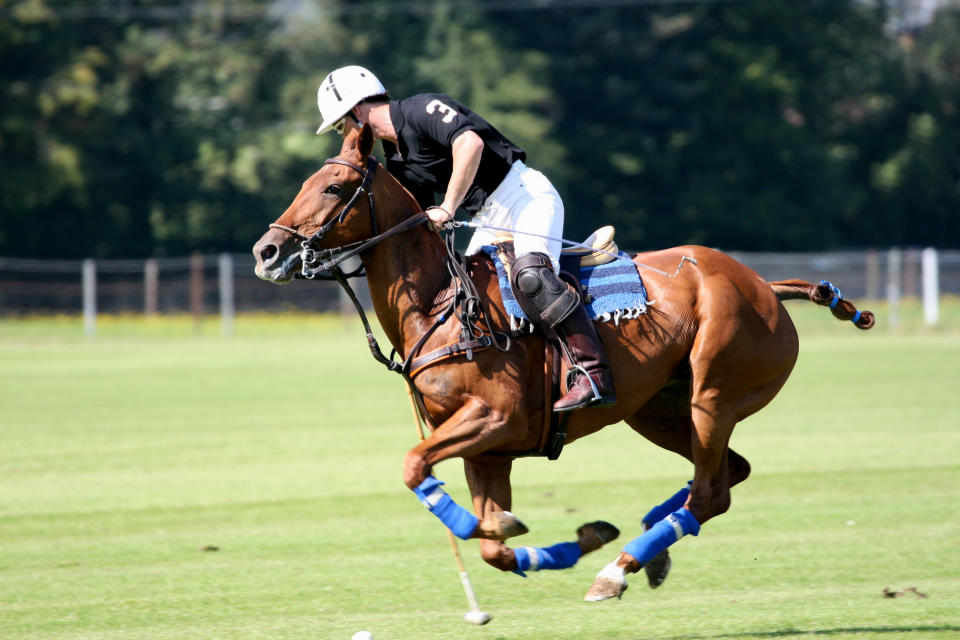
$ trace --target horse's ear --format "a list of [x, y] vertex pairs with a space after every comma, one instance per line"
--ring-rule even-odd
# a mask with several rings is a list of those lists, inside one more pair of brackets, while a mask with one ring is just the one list
[[375, 138], [372, 129], [368, 123], [364, 123], [362, 126], [358, 135], [357, 144], [357, 150], [363, 159], [366, 159], [372, 151], [375, 142]]

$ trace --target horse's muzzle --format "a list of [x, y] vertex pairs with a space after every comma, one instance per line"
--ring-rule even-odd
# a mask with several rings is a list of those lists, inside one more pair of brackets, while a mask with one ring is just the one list
[[259, 278], [280, 284], [289, 282], [300, 269], [301, 260], [298, 245], [294, 242], [290, 242], [288, 238], [278, 238], [278, 233], [274, 230], [269, 230], [254, 246], [252, 251], [256, 260], [255, 273]]

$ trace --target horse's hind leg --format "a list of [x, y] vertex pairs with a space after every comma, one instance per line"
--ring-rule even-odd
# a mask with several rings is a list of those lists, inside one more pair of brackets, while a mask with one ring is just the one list
[[[641, 535], [626, 544], [618, 558], [601, 570], [584, 599], [588, 601], [599, 601], [621, 596], [627, 587], [626, 573], [635, 573], [649, 563], [658, 559], [662, 561], [666, 560], [661, 554], [670, 546], [686, 535], [698, 535], [701, 524], [711, 517], [715, 500], [729, 504], [729, 470], [727, 466], [727, 440], [735, 422], [731, 420], [725, 429], [720, 423], [711, 422], [711, 428], [704, 429], [695, 412], [693, 419], [694, 426], [690, 452], [695, 466], [694, 478], [685, 505], [671, 512]], [[713, 436], [704, 438], [705, 433]]]
[[[685, 504], [690, 491], [691, 480], [680, 490], [664, 502], [652, 508], [642, 519], [642, 530], [645, 532], [651, 529], [670, 514], [680, 508]], [[642, 566], [647, 577], [649, 588], [654, 589], [662, 585], [666, 579], [672, 566], [669, 550], [665, 548]]]
[[[656, 588], [666, 579], [671, 564], [667, 548], [685, 534], [698, 532], [700, 523], [692, 517], [689, 508], [691, 489], [697, 481], [696, 472], [694, 480], [661, 504], [650, 510], [643, 519], [644, 533], [627, 544], [620, 556], [601, 571], [585, 598], [589, 601], [597, 601], [620, 596], [627, 587], [625, 573], [638, 571], [641, 567], [646, 571], [650, 588]], [[643, 411], [627, 419], [627, 423], [636, 431], [657, 445], [674, 452], [695, 463], [695, 468], [700, 469], [704, 462], [702, 449], [695, 444], [700, 441], [700, 426], [690, 417], [690, 405], [682, 407], [676, 404], [654, 399]], [[729, 487], [745, 480], [751, 471], [747, 460], [725, 446], [729, 435], [723, 441], [723, 454], [715, 460], [724, 468], [720, 475], [726, 479], [727, 501], [729, 505]], [[701, 462], [697, 466], [698, 453]]]
[[[681, 508], [686, 504], [693, 481], [691, 480], [682, 488], [662, 503], [652, 508], [642, 519], [643, 532], [649, 530], [672, 513]], [[649, 588], [654, 589], [662, 585], [668, 575], [672, 565], [668, 548], [665, 548], [642, 566], [647, 577]], [[729, 484], [731, 488], [746, 479], [750, 472], [750, 465], [744, 458], [731, 449], [728, 449]]]
[[[558, 543], [548, 547], [523, 547], [511, 548], [501, 541], [488, 539], [480, 540], [481, 557], [489, 564], [502, 571], [511, 571], [523, 576], [529, 571], [566, 569], [575, 565], [583, 555], [598, 549], [618, 536], [620, 532], [612, 525], [601, 520], [582, 525], [576, 532], [578, 538], [574, 541]], [[465, 475], [473, 497], [475, 511], [485, 520], [495, 513], [508, 512], [511, 506], [511, 489], [509, 476], [512, 462], [508, 459], [491, 465], [465, 460]]]
[[[668, 393], [652, 399], [643, 410], [626, 421], [635, 431], [657, 445], [692, 461], [690, 434], [693, 428], [689, 415], [689, 405], [686, 394]], [[642, 519], [643, 532], [648, 531], [673, 512], [683, 507], [688, 497], [691, 481], [663, 502], [649, 510]], [[657, 588], [667, 579], [672, 563], [666, 547], [643, 565], [650, 589]]]
[[689, 449], [678, 445], [675, 434], [667, 439], [665, 446], [692, 460], [695, 470], [692, 485], [684, 507], [675, 511], [642, 535], [628, 543], [617, 560], [601, 570], [587, 595], [586, 600], [600, 600], [620, 596], [626, 587], [625, 572], [635, 572], [684, 535], [697, 535], [701, 525], [730, 507], [730, 486], [750, 473], [746, 461], [729, 451], [728, 443], [736, 423], [766, 405], [784, 384], [796, 359], [797, 350], [796, 333], [785, 311], [767, 290], [756, 290], [751, 299], [739, 288], [718, 279], [713, 294], [705, 296], [701, 310], [702, 321], [691, 350], [690, 363]]

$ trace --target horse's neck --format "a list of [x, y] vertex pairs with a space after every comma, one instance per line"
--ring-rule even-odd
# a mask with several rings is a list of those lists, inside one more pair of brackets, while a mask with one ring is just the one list
[[433, 323], [439, 307], [449, 303], [449, 296], [445, 295], [450, 286], [450, 278], [444, 262], [445, 249], [439, 236], [423, 227], [419, 226], [393, 237], [376, 246], [366, 255], [362, 257], [367, 276], [372, 302], [379, 321], [389, 340], [399, 353], [406, 355], [408, 349]]

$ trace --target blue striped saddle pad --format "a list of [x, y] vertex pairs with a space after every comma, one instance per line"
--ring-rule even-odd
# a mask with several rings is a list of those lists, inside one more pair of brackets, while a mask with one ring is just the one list
[[[601, 265], [586, 267], [579, 267], [580, 256], [561, 257], [561, 269], [578, 275], [582, 287], [586, 286], [586, 307], [590, 317], [597, 321], [612, 322], [618, 324], [620, 319], [634, 318], [645, 312], [649, 303], [644, 285], [636, 267], [625, 252], [619, 252], [620, 259]], [[529, 322], [513, 294], [507, 268], [500, 256], [498, 246], [483, 246], [483, 251], [489, 255], [495, 265], [504, 306], [512, 321], [522, 326]]]

